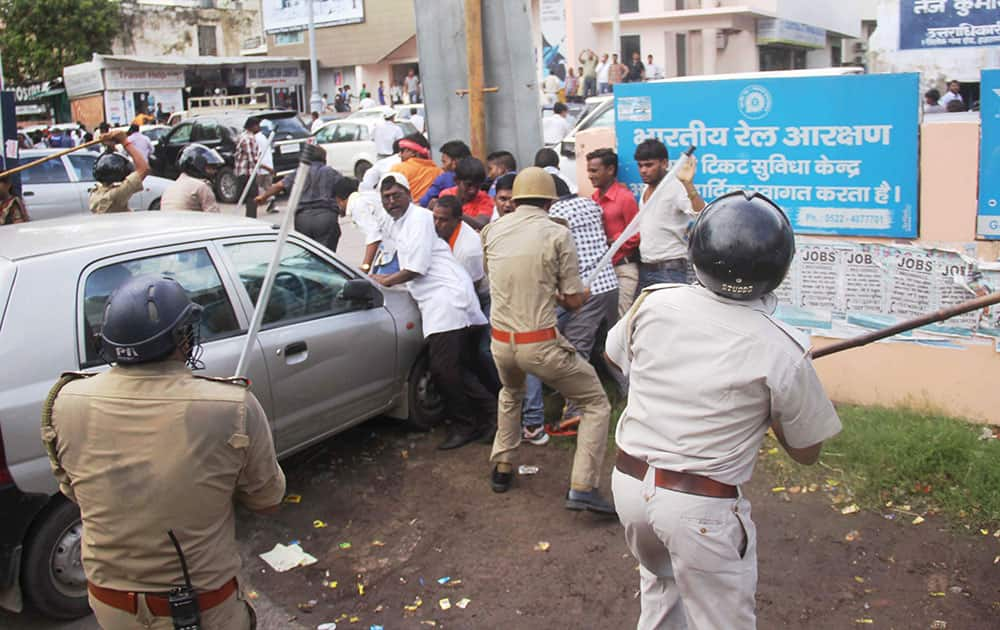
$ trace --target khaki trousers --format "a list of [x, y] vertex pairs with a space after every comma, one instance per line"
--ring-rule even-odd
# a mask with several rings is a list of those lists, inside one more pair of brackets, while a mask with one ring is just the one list
[[[174, 626], [171, 618], [154, 616], [149, 610], [142, 596], [138, 597], [138, 611], [133, 614], [109, 606], [97, 600], [88, 592], [90, 606], [101, 628], [105, 630], [173, 630]], [[201, 622], [200, 626], [202, 630], [255, 630], [256, 620], [253, 609], [245, 599], [242, 591], [238, 591], [222, 603], [206, 611], [201, 611]]]
[[649, 468], [644, 480], [639, 481], [615, 468], [612, 477], [612, 491], [619, 518], [624, 526], [627, 545], [640, 564], [641, 610], [637, 630], [750, 630], [755, 628], [755, 593], [757, 581], [757, 556], [755, 527], [750, 514], [750, 503], [745, 498], [723, 499], [686, 494], [656, 487], [654, 481], [655, 469]]
[[557, 391], [580, 410], [581, 414], [571, 476], [571, 488], [578, 491], [588, 491], [599, 486], [599, 477], [607, 447], [610, 404], [593, 367], [583, 359], [566, 339], [559, 335], [557, 339], [536, 343], [516, 345], [512, 340], [506, 344], [493, 338], [491, 348], [502, 386], [498, 402], [498, 426], [491, 457], [492, 463], [513, 463], [515, 450], [521, 442], [521, 414], [525, 391], [526, 372], [532, 374]]
[[635, 300], [638, 286], [639, 271], [639, 267], [638, 263], [628, 263], [615, 266], [614, 270], [619, 282], [618, 311], [618, 315], [619, 319], [624, 316]]

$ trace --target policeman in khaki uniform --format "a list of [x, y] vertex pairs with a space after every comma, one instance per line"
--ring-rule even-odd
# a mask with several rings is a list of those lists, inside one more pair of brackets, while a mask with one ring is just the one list
[[551, 175], [536, 166], [521, 171], [514, 180], [512, 192], [516, 210], [483, 227], [484, 261], [490, 281], [492, 337], [491, 349], [502, 385], [498, 403], [498, 426], [491, 457], [494, 466], [490, 482], [494, 491], [504, 493], [512, 484], [514, 452], [521, 440], [521, 413], [525, 390], [526, 373], [534, 374], [577, 406], [581, 413], [570, 486], [565, 505], [569, 509], [614, 514], [614, 508], [597, 492], [601, 467], [606, 450], [610, 405], [594, 369], [556, 329], [556, 304], [571, 310], [579, 309], [589, 296], [579, 276], [577, 255], [569, 228], [549, 218], [548, 209], [557, 198], [555, 184]]
[[244, 379], [217, 379], [192, 376], [191, 367], [200, 367], [199, 323], [202, 312], [175, 280], [147, 275], [129, 280], [113, 293], [106, 308], [101, 335], [105, 357], [116, 362], [106, 374], [68, 373], [55, 385], [43, 409], [42, 436], [62, 492], [80, 506], [83, 524], [82, 559], [88, 582], [89, 602], [104, 630], [174, 629], [167, 593], [183, 584], [181, 562], [166, 532], [171, 529], [184, 552], [204, 629], [246, 630], [255, 627], [254, 616], [235, 579], [241, 564], [235, 537], [234, 503], [262, 512], [275, 510], [284, 496], [285, 478], [278, 464], [266, 416]]
[[792, 458], [805, 465], [817, 462], [823, 441], [836, 435], [842, 426], [810, 362], [808, 337], [772, 318], [777, 301], [771, 292], [782, 283], [794, 255], [794, 235], [782, 210], [761, 194], [737, 192], [718, 198], [703, 211], [691, 234], [689, 251], [700, 285], [660, 284], [649, 287], [607, 336], [607, 356], [630, 376], [629, 398], [616, 431], [618, 454], [612, 481], [614, 499], [630, 550], [640, 563], [641, 607], [638, 629], [743, 630], [756, 627], [754, 600], [757, 578], [756, 537], [749, 504], [738, 488], [750, 478], [760, 444], [769, 426]]
[[[128, 140], [126, 131], [117, 131], [104, 134], [101, 139], [109, 151], [99, 157], [94, 166], [93, 173], [98, 184], [90, 193], [89, 206], [92, 213], [98, 214], [130, 211], [128, 203], [132, 196], [143, 189], [143, 181], [149, 172], [149, 167], [144, 155]], [[117, 144], [122, 144], [132, 161], [113, 151]]]
[[161, 211], [186, 211], [221, 212], [210, 182], [215, 178], [219, 169], [225, 165], [225, 161], [218, 152], [202, 144], [192, 143], [185, 148], [178, 159], [178, 166], [181, 172], [176, 181], [164, 191], [161, 201]]

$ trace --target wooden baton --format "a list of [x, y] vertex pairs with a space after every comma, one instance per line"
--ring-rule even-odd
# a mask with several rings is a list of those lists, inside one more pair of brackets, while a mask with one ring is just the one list
[[849, 349], [859, 347], [907, 331], [973, 311], [985, 308], [1000, 302], [1000, 291], [982, 296], [927, 314], [901, 322], [889, 327], [840, 341], [818, 349], [814, 350], [811, 355], [813, 359], [819, 358]]
[[47, 161], [58, 158], [91, 146], [102, 143], [101, 139], [98, 138], [93, 140], [43, 157], [26, 164], [21, 165], [0, 173], [0, 177], [11, 175], [24, 171]]

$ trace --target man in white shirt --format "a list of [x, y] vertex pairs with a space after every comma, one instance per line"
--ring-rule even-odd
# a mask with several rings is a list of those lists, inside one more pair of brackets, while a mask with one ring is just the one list
[[367, 96], [364, 98], [362, 98], [359, 104], [359, 108], [362, 110], [377, 106], [376, 102], [371, 96]]
[[457, 260], [468, 273], [479, 293], [485, 273], [483, 263], [483, 254], [481, 238], [477, 232], [467, 223], [462, 220], [462, 203], [455, 195], [444, 195], [439, 197], [433, 211], [434, 225], [438, 236], [446, 242]]
[[647, 80], [656, 80], [664, 78], [663, 69], [662, 67], [654, 63], [652, 54], [647, 54], [647, 62], [645, 66]]
[[349, 216], [364, 236], [365, 250], [362, 261], [359, 267], [364, 273], [393, 273], [398, 270], [398, 266], [390, 267], [395, 257], [395, 247], [389, 235], [392, 223], [391, 217], [384, 211], [379, 194], [374, 191], [360, 191], [357, 180], [344, 176], [334, 185], [333, 196], [343, 213]]
[[639, 291], [652, 284], [665, 283], [687, 283], [687, 236], [689, 228], [698, 213], [706, 206], [693, 183], [696, 162], [692, 156], [674, 180], [663, 182], [669, 166], [669, 154], [664, 144], [657, 139], [648, 139], [638, 145], [634, 154], [640, 176], [645, 185], [639, 201], [640, 251], [639, 280]]
[[376, 191], [379, 182], [384, 175], [390, 172], [395, 165], [402, 162], [398, 145], [401, 139], [397, 139], [391, 145], [392, 154], [376, 161], [365, 173], [359, 185], [359, 190], [364, 191]]
[[[268, 190], [274, 183], [274, 174], [273, 153], [270, 140], [273, 135], [273, 132], [270, 121], [264, 120], [261, 125], [261, 128], [255, 135], [258, 147], [263, 157], [261, 161], [260, 169], [257, 176], [258, 190]], [[275, 201], [272, 197], [268, 203], [266, 213], [273, 213], [277, 212], [275, 208]]]
[[318, 112], [313, 111], [311, 114], [311, 119], [310, 132], [313, 133], [317, 132], [325, 123], [320, 117]]
[[562, 86], [562, 83], [557, 75], [550, 74], [545, 77], [542, 83], [543, 92], [546, 100], [546, 105], [554, 105], [558, 99], [558, 93]]
[[444, 402], [446, 417], [451, 419], [447, 439], [437, 447], [442, 450], [458, 448], [484, 436], [489, 430], [490, 419], [496, 418], [496, 398], [490, 395], [478, 376], [477, 345], [481, 332], [487, 321], [481, 310], [471, 278], [453, 255], [447, 243], [437, 236], [432, 212], [412, 203], [408, 180], [399, 172], [384, 175], [378, 186], [384, 209], [394, 220], [389, 232], [395, 242], [400, 270], [391, 274], [375, 274], [372, 279], [387, 287], [404, 285], [418, 305], [421, 315], [423, 333], [428, 346], [429, 369]]
[[958, 81], [953, 80], [948, 83], [948, 90], [940, 100], [940, 104], [946, 108], [951, 101], [955, 101], [964, 102], [963, 98], [960, 92], [961, 85]]
[[396, 114], [396, 110], [389, 110], [383, 114], [383, 119], [376, 124], [372, 132], [372, 138], [375, 145], [375, 149], [379, 159], [387, 157], [393, 154], [393, 143], [403, 138], [405, 134], [401, 128], [395, 123]]
[[128, 141], [136, 147], [141, 152], [148, 163], [153, 150], [153, 146], [149, 138], [140, 132], [138, 125], [132, 124], [128, 130]]
[[552, 145], [561, 142], [566, 135], [570, 132], [571, 128], [568, 118], [568, 107], [563, 103], [556, 103], [553, 107], [553, 115], [544, 117], [542, 121], [543, 141], [544, 145]]
[[424, 133], [425, 129], [424, 127], [425, 121], [424, 116], [420, 114], [418, 108], [410, 108], [410, 116], [409, 120], [420, 133]]
[[610, 72], [611, 64], [609, 61], [607, 52], [601, 58], [600, 62], [597, 67], [596, 71], [598, 90], [598, 94], [606, 94], [611, 92], [610, 83]]

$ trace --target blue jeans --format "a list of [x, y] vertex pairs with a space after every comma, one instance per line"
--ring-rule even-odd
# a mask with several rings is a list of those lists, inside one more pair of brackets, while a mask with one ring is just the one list
[[638, 290], [641, 291], [645, 288], [654, 284], [665, 283], [671, 283], [688, 284], [686, 264], [681, 268], [655, 268], [641, 262], [639, 266]]

